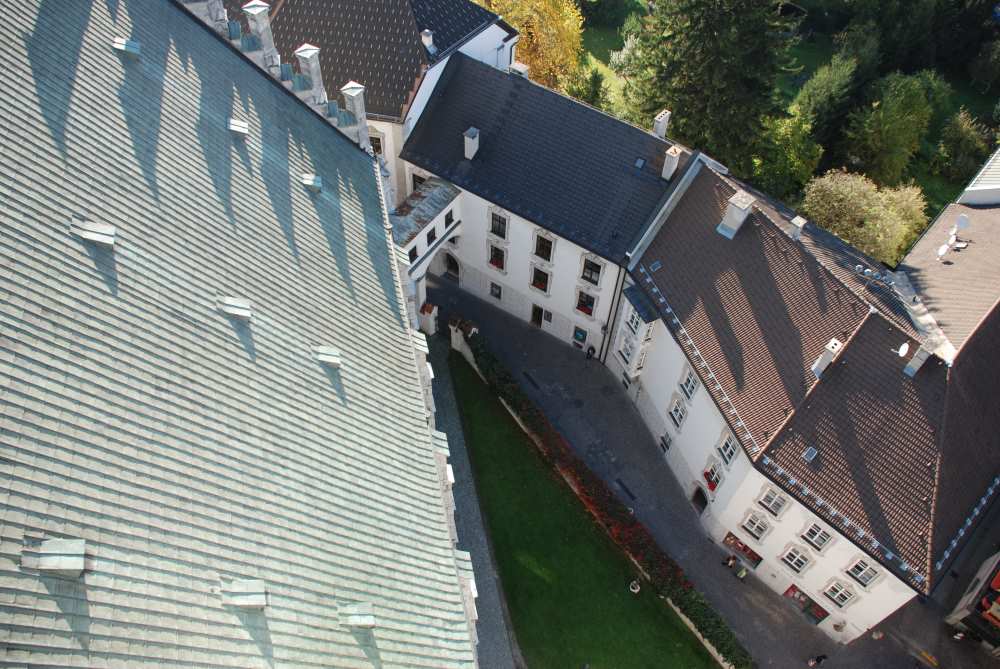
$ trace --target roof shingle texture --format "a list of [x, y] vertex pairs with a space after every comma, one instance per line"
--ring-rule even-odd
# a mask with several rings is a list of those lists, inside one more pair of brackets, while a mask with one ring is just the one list
[[[134, 0], [88, 3], [27, 0], [2, 6], [0, 25], [5, 65], [0, 72], [6, 121], [0, 128], [0, 228], [0, 591], [7, 593], [0, 623], [0, 663], [24, 666], [265, 667], [470, 667], [474, 652], [412, 348], [372, 159], [172, 3]], [[19, 564], [46, 537], [85, 538], [88, 569], [77, 581], [44, 576]], [[270, 600], [264, 612], [241, 612], [223, 606], [217, 588], [230, 577], [264, 579]], [[73, 214], [117, 227], [114, 252], [98, 249], [69, 234]], [[246, 296], [254, 305], [251, 324], [229, 321], [215, 309], [217, 296]], [[371, 631], [344, 627], [342, 606], [372, 601], [378, 626]], [[310, 355], [316, 345], [338, 346], [345, 361], [339, 372], [326, 371]], [[140, 41], [141, 58], [119, 57], [110, 46], [117, 35]], [[312, 196], [298, 182], [301, 172], [320, 174], [327, 189]], [[250, 136], [235, 140], [226, 127], [231, 114], [249, 120]]]
[[[451, 57], [400, 157], [614, 262], [623, 263], [625, 255], [662, 204], [671, 184], [661, 178], [664, 155], [671, 144], [628, 124], [514, 74], [506, 73], [458, 53]], [[480, 129], [479, 150], [471, 161], [465, 159], [463, 134], [470, 126]], [[689, 154], [685, 153], [676, 174], [681, 174]]]

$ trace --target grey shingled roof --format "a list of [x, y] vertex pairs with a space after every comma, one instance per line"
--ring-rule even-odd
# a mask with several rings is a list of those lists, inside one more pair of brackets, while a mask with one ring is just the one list
[[[500, 71], [457, 52], [451, 57], [425, 109], [401, 152], [402, 158], [614, 262], [623, 263], [625, 255], [660, 207], [671, 185], [660, 177], [665, 152], [672, 145], [642, 130], [514, 74]], [[463, 133], [471, 126], [480, 130], [479, 151], [471, 162], [464, 158]], [[685, 153], [676, 174], [681, 174], [690, 154]]]
[[[0, 133], [0, 445], [0, 591], [5, 593], [0, 626], [0, 664], [17, 666], [270, 667], [471, 667], [475, 655], [459, 580], [466, 564], [452, 546], [434, 453], [373, 160], [174, 4], [144, 0], [84, 3], [25, 0], [0, 8], [4, 63], [0, 76], [5, 121]], [[86, 573], [77, 580], [41, 575], [31, 567], [40, 540], [50, 537], [86, 539]], [[265, 580], [269, 603], [262, 613], [224, 607], [217, 589], [232, 577]], [[69, 234], [73, 213], [118, 228], [113, 253]], [[215, 307], [220, 294], [250, 298], [254, 313], [249, 326], [225, 318]], [[372, 602], [378, 625], [372, 630], [345, 627], [345, 605]], [[317, 345], [338, 346], [344, 361], [340, 372], [323, 369], [309, 353]], [[128, 35], [142, 43], [140, 59], [117, 55], [111, 41]], [[320, 174], [327, 188], [313, 196], [298, 181], [303, 171]], [[235, 140], [226, 127], [231, 114], [249, 121], [250, 137]]]
[[405, 246], [430, 222], [446, 209], [460, 193], [459, 189], [447, 182], [438, 178], [429, 178], [389, 215], [394, 243]]

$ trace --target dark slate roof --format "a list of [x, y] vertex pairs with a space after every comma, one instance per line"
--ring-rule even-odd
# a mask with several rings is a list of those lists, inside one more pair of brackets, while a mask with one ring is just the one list
[[623, 292], [626, 298], [645, 323], [651, 323], [659, 320], [659, 316], [655, 308], [638, 285], [632, 285], [625, 288]]
[[[335, 3], [328, 0], [285, 0], [272, 3], [272, 27], [275, 43], [283, 62], [295, 63], [294, 51], [306, 41], [320, 48], [320, 60], [327, 92], [332, 97], [351, 79], [366, 86], [366, 109], [369, 114], [400, 120], [426, 68], [498, 19], [496, 15], [468, 0], [342, 0]], [[230, 18], [245, 22], [241, 7], [247, 0], [224, 0]], [[426, 28], [433, 30], [437, 53], [429, 54], [422, 44], [419, 33]]]
[[[615, 262], [623, 263], [625, 254], [660, 207], [672, 184], [660, 178], [665, 151], [672, 145], [647, 132], [516, 75], [503, 72], [458, 53], [450, 59], [428, 103], [401, 154], [404, 159], [588, 249]], [[479, 151], [472, 161], [465, 160], [463, 133], [471, 126], [480, 129]], [[684, 168], [681, 164], [672, 182], [677, 182]]]

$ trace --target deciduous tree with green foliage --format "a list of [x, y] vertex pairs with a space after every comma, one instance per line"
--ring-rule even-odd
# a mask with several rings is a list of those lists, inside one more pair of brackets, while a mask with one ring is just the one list
[[797, 197], [818, 166], [823, 149], [812, 137], [809, 119], [793, 106], [790, 115], [782, 117], [765, 117], [763, 124], [763, 131], [758, 151], [753, 158], [753, 182], [768, 194], [785, 199]]
[[816, 223], [884, 263], [894, 266], [907, 246], [928, 223], [925, 211], [926, 202], [920, 188], [914, 185], [880, 189], [872, 180], [862, 175], [839, 170], [833, 170], [811, 180], [806, 187], [802, 211]]
[[763, 117], [775, 111], [772, 92], [788, 42], [788, 24], [776, 13], [775, 4], [769, 0], [658, 0], [652, 13], [644, 20], [632, 66], [626, 74], [625, 96], [629, 118], [647, 127], [657, 112], [665, 108], [673, 110], [672, 135], [713, 155], [739, 174], [749, 174], [752, 169], [752, 147], [761, 130]]
[[934, 166], [940, 173], [953, 180], [963, 182], [969, 180], [976, 172], [989, 155], [990, 149], [990, 134], [988, 129], [978, 121], [963, 107], [943, 127]]
[[604, 76], [598, 68], [592, 66], [589, 70], [585, 67], [580, 67], [565, 83], [563, 87], [567, 95], [600, 109], [606, 109], [608, 105], [608, 88]]

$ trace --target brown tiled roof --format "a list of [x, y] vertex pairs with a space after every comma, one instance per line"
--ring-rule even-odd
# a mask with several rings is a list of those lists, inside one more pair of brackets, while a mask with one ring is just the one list
[[[953, 345], [959, 349], [1000, 297], [1000, 206], [984, 207], [950, 204], [912, 248], [898, 268], [905, 271], [924, 304]], [[971, 222], [970, 228], [957, 234], [960, 240], [969, 242], [967, 248], [950, 250], [940, 262], [937, 257], [937, 250], [949, 241], [950, 231], [962, 213], [967, 215]]]

